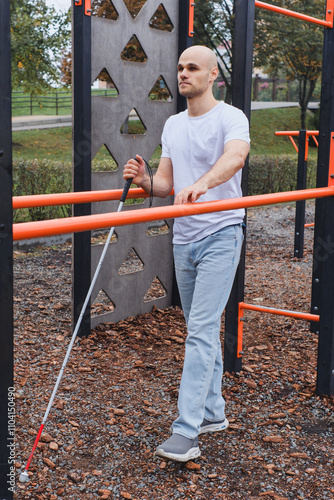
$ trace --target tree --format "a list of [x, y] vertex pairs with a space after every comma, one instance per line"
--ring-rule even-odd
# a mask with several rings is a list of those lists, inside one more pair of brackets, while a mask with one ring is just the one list
[[12, 83], [14, 88], [20, 88], [26, 92], [41, 94], [59, 82], [59, 59], [61, 51], [68, 45], [70, 37], [69, 20], [69, 14], [57, 14], [54, 8], [50, 8], [46, 5], [45, 0], [11, 0], [11, 29]]
[[[266, 69], [272, 77], [284, 72], [289, 80], [297, 80], [299, 85], [299, 103], [301, 110], [301, 128], [306, 129], [306, 116], [308, 104], [312, 96], [317, 82], [321, 75], [323, 38], [321, 28], [310, 23], [262, 10], [257, 8], [256, 15], [254, 46], [254, 65]], [[317, 0], [267, 0], [267, 2], [292, 10], [322, 19], [324, 18], [324, 2]]]
[[232, 45], [234, 26], [233, 2], [230, 0], [222, 0], [218, 1], [212, 0], [198, 0], [195, 4], [194, 35], [194, 44], [205, 45], [210, 48], [216, 53], [218, 60], [218, 68], [222, 79], [226, 88], [226, 93], [225, 102], [231, 102], [232, 96], [232, 64], [233, 60]]

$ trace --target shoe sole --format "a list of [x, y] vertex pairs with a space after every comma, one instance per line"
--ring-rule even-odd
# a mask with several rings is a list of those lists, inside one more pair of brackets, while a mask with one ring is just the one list
[[222, 431], [227, 429], [229, 425], [229, 423], [227, 419], [225, 419], [224, 422], [218, 425], [214, 423], [207, 425], [200, 430], [199, 435], [207, 433], [210, 433]]
[[178, 454], [166, 452], [162, 449], [159, 449], [155, 451], [154, 455], [160, 457], [179, 462], [187, 462], [194, 459], [198, 458], [202, 455], [201, 454], [199, 447], [195, 447], [197, 448], [191, 448], [187, 453], [183, 454]]

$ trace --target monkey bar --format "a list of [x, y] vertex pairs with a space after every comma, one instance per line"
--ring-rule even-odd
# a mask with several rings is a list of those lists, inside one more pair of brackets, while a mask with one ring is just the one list
[[238, 305], [238, 327], [237, 350], [237, 356], [238, 358], [242, 357], [243, 329], [243, 311], [248, 310], [272, 314], [304, 320], [309, 321], [319, 322], [321, 316], [317, 315], [308, 313], [296, 312], [288, 310], [277, 309], [270, 307], [259, 306], [240, 302]]
[[205, 213], [267, 205], [292, 201], [334, 196], [334, 174], [332, 179], [331, 177], [328, 187], [278, 193], [274, 193], [208, 202], [190, 203], [182, 205], [174, 205], [145, 209], [134, 210], [118, 213], [109, 213], [49, 220], [23, 223], [18, 223], [13, 225], [13, 241], [25, 239], [78, 232], [117, 226], [127, 225], [151, 221], [192, 215]]
[[334, 0], [327, 0], [326, 20], [321, 20], [317, 18], [303, 14], [287, 9], [283, 8], [270, 4], [261, 1], [255, 0], [255, 6], [269, 11], [278, 13], [286, 16], [295, 18], [315, 24], [328, 28], [332, 28], [333, 24]]

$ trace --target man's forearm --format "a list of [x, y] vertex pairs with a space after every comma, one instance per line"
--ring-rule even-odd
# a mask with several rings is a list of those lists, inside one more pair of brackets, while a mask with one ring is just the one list
[[[160, 197], [164, 198], [170, 194], [172, 187], [163, 179], [157, 174], [155, 174], [152, 181], [153, 183], [153, 196]], [[146, 193], [150, 194], [152, 189], [150, 177], [146, 173], [139, 185]]]

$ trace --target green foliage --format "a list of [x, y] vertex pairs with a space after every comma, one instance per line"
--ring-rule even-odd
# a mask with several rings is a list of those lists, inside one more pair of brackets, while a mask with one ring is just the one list
[[[272, 76], [276, 76], [280, 73], [284, 72], [289, 80], [297, 80], [299, 85], [299, 102], [301, 109], [301, 129], [305, 129], [305, 123], [307, 106], [315, 89], [317, 81], [321, 77], [323, 38], [323, 29], [316, 25], [270, 12], [262, 9], [256, 9], [256, 19], [254, 37], [254, 66], [260, 68], [265, 68]], [[311, 16], [323, 19], [325, 2], [316, 0], [273, 0], [268, 0], [268, 3]]]
[[[71, 191], [72, 168], [70, 163], [60, 162], [53, 162], [48, 160], [32, 161], [22, 160], [13, 162], [13, 196], [59, 193]], [[66, 206], [44, 207], [36, 207], [25, 209], [16, 210], [14, 213], [14, 222], [20, 222], [32, 220], [35, 221], [67, 216], [71, 215], [71, 207], [67, 204]]]
[[[254, 195], [294, 190], [296, 189], [297, 171], [297, 154], [293, 155], [281, 155], [277, 156], [261, 155], [251, 155], [249, 163], [249, 194]], [[315, 187], [316, 183], [316, 162], [313, 158], [308, 161], [308, 175], [307, 188]]]
[[70, 42], [69, 14], [57, 14], [54, 8], [47, 6], [45, 0], [11, 0], [11, 39], [12, 61], [12, 84], [14, 88], [35, 94], [39, 94], [50, 89], [51, 85], [57, 83], [59, 79], [58, 61], [61, 53]]

